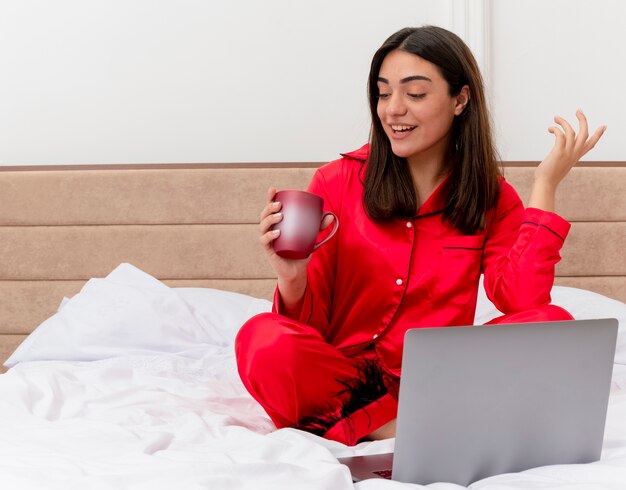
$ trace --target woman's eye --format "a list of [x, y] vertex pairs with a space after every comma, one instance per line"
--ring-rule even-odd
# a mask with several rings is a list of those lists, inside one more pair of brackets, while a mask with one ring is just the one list
[[414, 94], [416, 93], [408, 93], [407, 95], [412, 98], [415, 99], [420, 99], [424, 97], [425, 97], [426, 94], [424, 93]]
[[389, 98], [390, 94], [388, 93], [379, 93], [378, 98], [380, 99], [384, 99], [382, 100]]

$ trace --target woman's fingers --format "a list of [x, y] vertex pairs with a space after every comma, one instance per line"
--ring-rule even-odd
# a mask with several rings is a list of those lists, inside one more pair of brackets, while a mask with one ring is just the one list
[[555, 116], [554, 120], [561, 127], [553, 126], [547, 130], [556, 136], [555, 148], [561, 150], [572, 151], [572, 156], [576, 161], [593, 148], [606, 129], [606, 126], [602, 126], [596, 130], [594, 134], [589, 138], [588, 120], [580, 108], [576, 113], [579, 129], [577, 134], [567, 120], [559, 116]]
[[271, 248], [271, 243], [280, 235], [280, 230], [275, 230], [271, 229], [273, 225], [279, 222], [282, 218], [282, 213], [275, 213], [266, 217], [260, 224], [260, 235], [259, 240], [262, 246], [268, 249]]
[[268, 247], [275, 238], [279, 235], [279, 231], [271, 229], [274, 225], [282, 220], [281, 203], [274, 200], [277, 191], [275, 187], [270, 187], [267, 192], [268, 202], [260, 214], [259, 229], [261, 235], [259, 239], [263, 246]]
[[584, 144], [587, 140], [589, 136], [587, 119], [582, 110], [578, 109], [576, 112], [576, 116], [578, 120], [579, 126], [579, 130], [578, 137]]
[[576, 137], [576, 133], [568, 121], [563, 118], [559, 116], [554, 117], [554, 121], [562, 127], [565, 135], [565, 144], [573, 144]]
[[554, 126], [548, 127], [548, 131], [555, 136], [554, 148], [561, 151], [563, 150], [565, 146], [566, 136], [561, 128]]
[[[547, 130], [555, 136], [554, 146], [544, 160], [540, 163], [535, 172], [535, 183], [541, 181], [541, 185], [537, 187], [533, 186], [533, 189], [549, 189], [555, 190], [564, 177], [569, 173], [572, 168], [597, 142], [605, 131], [606, 126], [602, 126], [589, 138], [588, 133], [588, 125], [587, 120], [583, 112], [579, 110], [575, 113], [578, 120], [578, 135], [567, 121], [557, 115], [554, 119], [558, 126], [550, 126]], [[550, 197], [547, 193], [540, 191], [536, 194], [533, 190], [533, 202], [538, 203], [537, 207], [548, 210], [553, 209], [554, 196]]]
[[270, 244], [279, 236], [280, 232], [280, 230], [271, 230], [261, 235], [259, 239], [260, 243], [265, 247], [270, 247]]
[[259, 218], [260, 224], [270, 215], [279, 211], [281, 207], [280, 203], [274, 200], [277, 192], [276, 188], [270, 187], [267, 192], [268, 200], [267, 205], [263, 209], [260, 214]]
[[268, 203], [267, 204], [263, 209], [259, 217], [259, 221], [262, 222], [269, 216], [270, 216], [279, 212], [281, 208], [281, 203], [277, 201], [273, 201]]
[[324, 230], [325, 229], [332, 224], [334, 220], [334, 216], [331, 214], [327, 214], [323, 219], [320, 225], [320, 230]]
[[282, 220], [282, 212], [280, 212], [281, 204], [278, 202], [271, 202], [266, 206], [261, 214], [261, 219], [259, 225], [259, 229], [262, 234], [264, 234], [274, 225]]
[[270, 187], [267, 192], [268, 200], [267, 199], [267, 204], [264, 208], [260, 214], [260, 221], [262, 221], [267, 215], [271, 213], [273, 209], [272, 204], [273, 206], [275, 196], [277, 191], [274, 187]]
[[594, 133], [586, 142], [584, 149], [584, 154], [591, 150], [591, 149], [595, 147], [596, 143], [597, 143], [604, 133], [607, 127], [608, 126], [604, 125], [600, 127], [594, 132]]

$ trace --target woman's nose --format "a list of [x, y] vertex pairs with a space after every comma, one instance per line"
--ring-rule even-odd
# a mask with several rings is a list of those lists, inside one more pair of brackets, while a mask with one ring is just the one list
[[390, 98], [387, 108], [387, 114], [393, 116], [402, 115], [406, 114], [407, 110], [406, 105], [403, 99], [400, 94], [393, 94]]

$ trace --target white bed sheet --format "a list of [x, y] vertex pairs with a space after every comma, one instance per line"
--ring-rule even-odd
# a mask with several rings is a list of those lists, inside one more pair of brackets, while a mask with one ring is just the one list
[[[94, 321], [94, 313], [101, 310], [115, 298], [97, 294], [98, 288], [111, 285], [102, 279], [86, 289], [92, 293], [88, 302], [80, 294], [65, 304], [55, 318], [41, 327], [13, 360], [14, 367], [0, 377], [0, 489], [250, 489], [403, 489], [425, 487], [381, 480], [370, 480], [353, 484], [348, 469], [337, 462], [336, 457], [354, 454], [370, 454], [392, 450], [393, 440], [364, 443], [352, 448], [292, 429], [275, 430], [268, 418], [247, 393], [236, 374], [232, 341], [240, 318], [268, 307], [268, 303], [229, 293], [194, 290], [171, 290], [131, 266], [122, 266], [112, 276], [118, 289], [129, 285], [156, 301], [128, 302], [113, 320], [132, 317], [137, 324], [125, 322], [126, 334], [110, 322], [111, 316]], [[601, 461], [587, 465], [567, 465], [543, 467], [516, 474], [500, 475], [474, 483], [470, 488], [494, 490], [515, 489], [626, 489], [626, 365], [616, 362]], [[62, 337], [52, 351], [63, 360], [35, 360], [27, 347], [53, 340], [72, 322], [81, 318], [92, 317], [85, 336], [75, 333], [64, 353]], [[622, 332], [626, 318], [626, 305], [590, 293], [563, 288], [564, 300], [586, 305], [588, 311], [581, 316], [598, 314], [589, 304], [596, 301], [607, 315], [620, 317]], [[74, 350], [95, 339], [103, 342], [95, 360], [76, 360]], [[138, 308], [153, 310], [168, 307], [169, 323], [159, 324], [159, 314], [144, 322]], [[162, 352], [151, 331], [167, 337], [169, 349]], [[453, 484], [437, 483], [426, 488], [447, 490], [463, 488]], [[133, 341], [132, 354], [122, 353], [127, 338]], [[172, 328], [178, 315], [185, 320], [185, 328]], [[482, 304], [478, 315], [490, 316], [490, 305]], [[237, 313], [216, 311], [225, 305]], [[194, 337], [195, 347], [188, 348], [189, 336]], [[41, 344], [35, 354], [47, 355]], [[190, 318], [198, 323], [190, 329]], [[173, 300], [164, 303], [163, 295]], [[113, 332], [109, 337], [101, 330]]]

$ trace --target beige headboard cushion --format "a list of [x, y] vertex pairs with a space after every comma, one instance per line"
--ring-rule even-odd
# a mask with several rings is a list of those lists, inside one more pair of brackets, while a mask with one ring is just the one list
[[[0, 356], [5, 355], [43, 320], [53, 314], [63, 296], [73, 296], [90, 277], [104, 277], [121, 262], [129, 262], [172, 286], [200, 286], [227, 289], [267, 298], [271, 297], [275, 281], [258, 245], [258, 215], [266, 200], [267, 187], [305, 189], [318, 164], [250, 164], [246, 165], [173, 165], [54, 167], [0, 167]], [[573, 224], [557, 272], [557, 284], [586, 288], [626, 302], [626, 255], [623, 250], [626, 237], [626, 163], [583, 165], [574, 169], [559, 190], [558, 211]], [[525, 164], [509, 164], [504, 173], [524, 199], [528, 196], [533, 169]]]
[[[555, 284], [583, 288], [626, 302], [626, 224], [626, 162], [578, 164], [560, 186], [557, 194], [556, 211], [572, 223], [572, 227], [562, 252], [562, 260], [557, 266]], [[514, 185], [526, 205], [532, 183], [534, 166], [526, 163], [517, 164], [510, 163], [504, 168], [505, 177]]]

